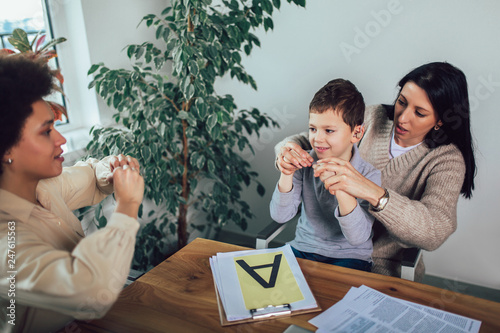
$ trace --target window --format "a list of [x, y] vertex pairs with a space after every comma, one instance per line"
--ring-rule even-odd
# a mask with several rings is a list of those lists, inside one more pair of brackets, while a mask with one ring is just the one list
[[[10, 1], [2, 3], [2, 9], [0, 12], [0, 48], [6, 48], [14, 50], [14, 47], [10, 44], [8, 40], [14, 30], [18, 28], [22, 29], [27, 33], [30, 43], [39, 34], [47, 34], [47, 39], [51, 39], [52, 35], [50, 17], [47, 13], [46, 8], [46, 0], [23, 0], [22, 2], [18, 1]], [[58, 92], [46, 98], [67, 107], [65, 101], [62, 95]], [[59, 68], [58, 59], [53, 57], [48, 64], [53, 68]], [[68, 120], [63, 116], [63, 119], [56, 122], [56, 125], [68, 124]]]

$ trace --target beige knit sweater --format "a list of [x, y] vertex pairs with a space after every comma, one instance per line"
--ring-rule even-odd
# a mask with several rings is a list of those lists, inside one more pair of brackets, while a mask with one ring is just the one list
[[[389, 151], [393, 122], [389, 119], [383, 105], [368, 106], [365, 113], [365, 134], [359, 145], [361, 156], [382, 172], [382, 186], [387, 188], [391, 196], [384, 210], [377, 212], [370, 210], [377, 220], [374, 225], [374, 251], [372, 256], [374, 261], [373, 272], [393, 276], [400, 276], [400, 265], [403, 247], [418, 247], [428, 251], [436, 250], [457, 228], [457, 204], [465, 173], [465, 164], [461, 153], [455, 145], [445, 145], [431, 149], [424, 143], [400, 156], [390, 160]], [[415, 281], [421, 281], [425, 271], [422, 259], [417, 267]], [[303, 145], [307, 142], [304, 137], [296, 136], [283, 141], [295, 141]]]

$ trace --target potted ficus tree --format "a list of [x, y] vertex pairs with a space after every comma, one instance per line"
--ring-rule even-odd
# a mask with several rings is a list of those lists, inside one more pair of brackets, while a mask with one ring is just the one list
[[[127, 46], [127, 55], [134, 63], [132, 69], [111, 69], [102, 64], [93, 65], [88, 73], [95, 75], [90, 85], [108, 104], [118, 110], [114, 117], [119, 126], [105, 128], [95, 127], [91, 130], [93, 138], [87, 148], [94, 157], [118, 152], [135, 156], [140, 161], [146, 185], [145, 197], [164, 210], [150, 211], [148, 217], [155, 217], [139, 233], [135, 256], [136, 268], [147, 269], [146, 265], [154, 265], [164, 258], [162, 250], [166, 233], [177, 233], [177, 249], [187, 244], [190, 228], [203, 229], [207, 224], [217, 230], [226, 223], [232, 222], [245, 229], [249, 218], [253, 216], [249, 206], [241, 197], [242, 189], [255, 181], [259, 195], [264, 195], [264, 188], [257, 179], [257, 175], [239, 153], [245, 149], [252, 149], [248, 135], [258, 135], [262, 127], [277, 126], [275, 121], [257, 109], [238, 110], [232, 95], [218, 95], [214, 86], [216, 79], [228, 75], [256, 89], [256, 82], [245, 70], [242, 64], [242, 53], [249, 55], [255, 45], [260, 46], [260, 41], [251, 31], [262, 26], [266, 31], [273, 28], [272, 14], [274, 9], [280, 7], [280, 0], [221, 1], [216, 5], [209, 0], [172, 0], [170, 5], [159, 15], [153, 14], [144, 17], [142, 22], [156, 31], [157, 45], [149, 42]], [[192, 207], [206, 214], [206, 225], [188, 224], [188, 212]], [[106, 222], [100, 209], [96, 216], [102, 225]], [[286, 0], [301, 6], [305, 6], [305, 0]]]

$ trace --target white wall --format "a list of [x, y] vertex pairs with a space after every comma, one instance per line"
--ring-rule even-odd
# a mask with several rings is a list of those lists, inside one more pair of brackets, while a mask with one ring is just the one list
[[149, 0], [145, 1], [129, 0], [49, 0], [52, 15], [55, 37], [67, 37], [67, 42], [59, 45], [58, 49], [62, 72], [66, 79], [65, 89], [70, 101], [69, 109], [74, 109], [74, 115], [70, 114], [70, 123], [77, 124], [73, 126], [89, 128], [97, 123], [108, 125], [115, 123], [111, 116], [116, 112], [107, 106], [101, 98], [96, 98], [95, 90], [88, 90], [87, 87], [92, 78], [87, 73], [91, 65], [102, 62], [110, 68], [126, 68], [132, 67], [124, 49], [129, 44], [138, 44], [148, 41], [155, 41], [154, 29], [148, 29], [144, 23], [137, 26], [144, 16], [151, 13], [160, 13], [167, 5], [167, 0]]
[[[227, 78], [218, 83], [219, 93], [232, 93], [239, 108], [256, 107], [276, 118], [283, 125], [280, 130], [264, 131], [262, 138], [253, 140], [256, 146], [257, 155], [249, 159], [267, 190], [265, 198], [259, 198], [252, 187], [246, 195], [257, 217], [246, 232], [253, 235], [270, 221], [268, 205], [278, 174], [273, 165], [273, 146], [284, 137], [307, 129], [307, 107], [315, 91], [332, 78], [343, 77], [353, 81], [364, 95], [367, 104], [388, 103], [394, 101], [397, 81], [412, 68], [430, 61], [447, 61], [462, 69], [467, 76], [471, 101], [473, 133], [478, 143], [476, 189], [472, 200], [459, 199], [458, 229], [438, 250], [424, 254], [428, 274], [500, 289], [500, 218], [498, 213], [500, 178], [497, 168], [500, 162], [499, 148], [495, 142], [495, 129], [500, 122], [500, 46], [499, 42], [500, 24], [500, 2], [493, 0], [468, 1], [464, 0], [419, 1], [367, 0], [348, 1], [308, 0], [305, 10], [283, 2], [281, 10], [274, 15], [274, 32], [258, 31], [261, 47], [244, 60], [245, 67], [258, 83], [258, 93]], [[237, 227], [228, 225], [227, 229], [238, 231]], [[351, 46], [352, 53], [341, 51]]]
[[[91, 64], [102, 62], [107, 66], [111, 68], [131, 68], [131, 63], [126, 53], [126, 47], [131, 44], [141, 44], [147, 41], [155, 42], [155, 30], [147, 28], [145, 22], [139, 23], [145, 15], [153, 13], [160, 13], [167, 5], [167, 0], [148, 0], [144, 1], [130, 0], [80, 0], [82, 4], [83, 12], [88, 39]], [[111, 117], [116, 111], [108, 108], [101, 98], [98, 98], [99, 109], [101, 110], [102, 123], [115, 124]]]
[[[232, 93], [239, 108], [256, 107], [274, 117], [282, 125], [282, 129], [264, 130], [260, 139], [253, 139], [256, 156], [246, 155], [268, 191], [261, 199], [252, 186], [245, 195], [257, 217], [251, 223], [246, 233], [252, 236], [270, 221], [268, 205], [278, 174], [273, 165], [273, 146], [286, 136], [307, 129], [307, 107], [314, 92], [331, 78], [340, 77], [353, 81], [364, 95], [367, 104], [390, 103], [394, 99], [398, 80], [412, 68], [429, 61], [447, 61], [461, 68], [468, 77], [471, 98], [473, 131], [478, 144], [476, 189], [472, 201], [460, 199], [458, 229], [442, 247], [431, 253], [425, 253], [427, 273], [430, 274], [500, 289], [500, 220], [498, 216], [500, 177], [495, 169], [500, 162], [500, 156], [494, 142], [494, 129], [500, 121], [500, 114], [495, 107], [500, 104], [500, 46], [498, 39], [500, 28], [500, 2], [493, 0], [468, 1], [464, 0], [419, 1], [371, 0], [342, 1], [324, 0], [308, 0], [306, 10], [282, 1], [282, 9], [274, 15], [275, 30], [271, 32], [257, 31], [263, 47], [255, 49], [251, 56], [244, 59], [244, 65], [260, 87], [257, 92], [226, 77], [218, 83], [219, 94]], [[164, 9], [166, 0], [83, 0], [77, 1], [51, 0], [62, 7], [75, 3], [80, 7], [84, 29], [85, 40], [68, 39], [70, 43], [88, 43], [88, 59], [76, 68], [82, 76], [92, 63], [102, 62], [113, 68], [126, 67], [129, 63], [122, 49], [128, 44], [153, 40], [153, 33], [144, 26], [135, 28], [143, 15]], [[101, 122], [107, 122], [112, 113], [99, 100]], [[357, 50], [350, 54], [341, 50], [349, 45]], [[229, 225], [226, 229], [239, 231], [238, 227]], [[70, 16], [68, 25], [75, 23]]]

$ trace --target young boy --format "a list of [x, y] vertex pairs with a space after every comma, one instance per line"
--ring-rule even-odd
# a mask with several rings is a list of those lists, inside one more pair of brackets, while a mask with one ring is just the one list
[[[374, 219], [368, 211], [369, 202], [359, 200], [342, 191], [336, 191], [334, 196], [326, 189], [322, 181], [314, 176], [313, 167], [299, 169], [289, 175], [282, 172], [270, 204], [271, 218], [280, 223], [284, 223], [292, 219], [297, 213], [299, 206], [302, 202], [301, 213], [298, 221], [295, 238], [290, 244], [296, 257], [303, 258], [371, 272], [372, 236], [372, 226]], [[364, 132], [363, 125], [365, 107], [362, 95], [351, 82], [341, 79], [336, 79], [329, 82], [316, 93], [309, 106], [309, 140], [313, 149], [309, 152], [315, 161], [332, 157], [339, 158], [349, 162], [358, 172], [380, 186], [382, 173], [360, 157], [356, 143], [360, 141]]]

